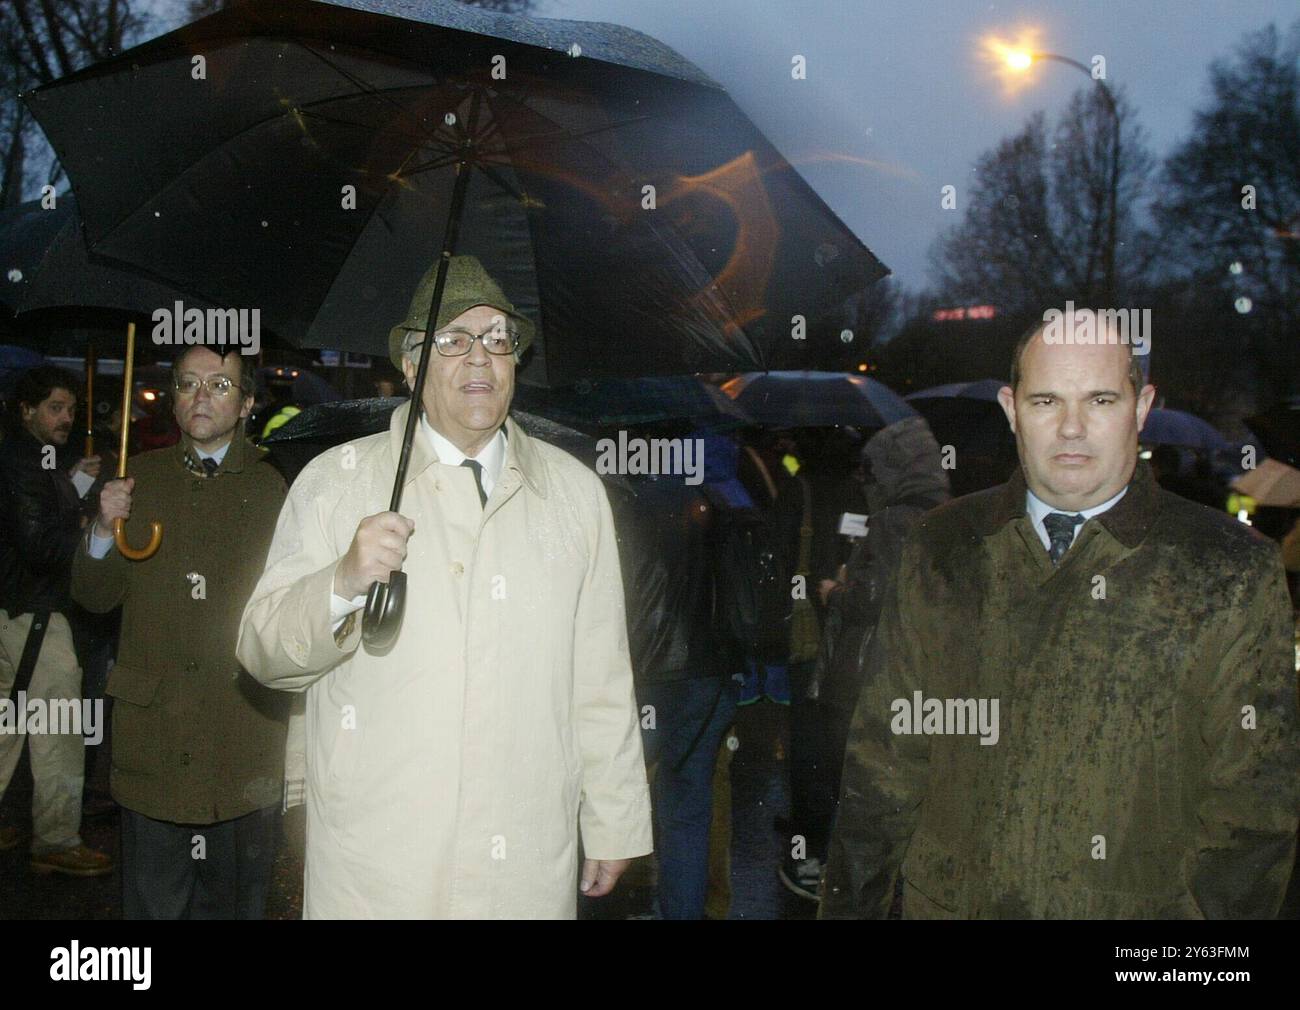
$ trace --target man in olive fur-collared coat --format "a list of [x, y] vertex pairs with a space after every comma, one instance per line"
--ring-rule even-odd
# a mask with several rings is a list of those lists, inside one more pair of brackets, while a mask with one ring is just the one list
[[[101, 513], [79, 548], [73, 565], [73, 596], [96, 613], [123, 605], [122, 642], [106, 690], [113, 698], [111, 790], [122, 811], [122, 857], [125, 918], [262, 918], [278, 834], [288, 697], [262, 687], [242, 669], [234, 654], [241, 612], [261, 572], [286, 489], [283, 479], [242, 431], [252, 403], [252, 372], [237, 352], [222, 357], [201, 345], [183, 352], [174, 365], [175, 416], [183, 434], [180, 444], [133, 457], [128, 480], [108, 482], [101, 496]], [[113, 519], [127, 516], [126, 537], [136, 549], [148, 542], [150, 520], [160, 520], [164, 530], [158, 552], [143, 562], [126, 560], [110, 540]]]
[[[909, 537], [868, 658], [847, 752], [839, 816], [823, 888], [823, 918], [884, 916], [901, 877], [904, 918], [1235, 918], [1276, 916], [1293, 865], [1300, 775], [1292, 617], [1277, 545], [1232, 518], [1162, 491], [1137, 455], [1138, 435], [1155, 394], [1123, 344], [1053, 342], [1041, 326], [1017, 348], [1011, 383], [999, 396], [1018, 440], [1022, 470], [1005, 486], [954, 500], [926, 514]], [[1116, 336], [1094, 315], [1094, 334]]]

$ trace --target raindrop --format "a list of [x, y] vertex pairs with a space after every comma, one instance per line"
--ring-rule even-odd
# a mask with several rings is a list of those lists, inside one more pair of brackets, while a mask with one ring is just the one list
[[1250, 298], [1245, 296], [1241, 296], [1236, 299], [1234, 303], [1237, 312], [1244, 315], [1248, 313], [1252, 310], [1253, 304]]
[[1233, 261], [1228, 268], [1230, 274], [1235, 275], [1240, 275], [1244, 269], [1243, 264], [1239, 261]]
[[848, 344], [852, 342], [854, 338], [854, 332], [850, 329], [843, 329], [840, 334], [840, 339], [844, 344]]
[[575, 42], [569, 47], [568, 52], [569, 56], [575, 58], [580, 56], [582, 52], [581, 47]]
[[452, 112], [447, 112], [444, 117], [444, 123], [448, 126], [453, 126], [456, 122], [456, 115]]
[[23, 280], [23, 274], [21, 270], [17, 268], [13, 268], [8, 271], [7, 277], [10, 282], [17, 283]]

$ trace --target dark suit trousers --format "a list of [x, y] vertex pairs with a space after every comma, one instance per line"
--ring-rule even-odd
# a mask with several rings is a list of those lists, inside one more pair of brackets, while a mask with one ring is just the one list
[[233, 919], [263, 919], [280, 829], [281, 811], [276, 805], [230, 820], [207, 825], [181, 825], [152, 819], [123, 807], [121, 814], [123, 917], [128, 920]]

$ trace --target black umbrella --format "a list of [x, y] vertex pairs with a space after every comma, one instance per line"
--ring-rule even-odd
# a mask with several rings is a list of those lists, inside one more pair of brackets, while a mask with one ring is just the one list
[[[5, 273], [0, 285], [0, 298], [15, 314], [50, 309], [77, 307], [115, 310], [125, 313], [150, 315], [155, 308], [170, 306], [182, 293], [123, 263], [106, 261], [89, 254], [82, 235], [76, 197], [70, 193], [59, 195], [48, 210], [40, 201], [32, 201], [0, 214], [0, 272]], [[193, 306], [206, 310], [211, 304], [197, 297], [190, 297]]]
[[[39, 89], [26, 99], [76, 186], [91, 251], [140, 265], [182, 289], [264, 316], [277, 333], [305, 344], [377, 352], [429, 263], [440, 264], [428, 318], [435, 318], [451, 253], [475, 254], [541, 328], [533, 375], [542, 381], [763, 368], [779, 349], [805, 357], [832, 339], [828, 332], [790, 341], [792, 316], [814, 319], [886, 272], [715, 84], [662, 44], [625, 28], [487, 14], [444, 0], [429, 0], [421, 11], [381, 0], [250, 0]], [[363, 625], [368, 642], [381, 648], [394, 637], [404, 584], [399, 572], [387, 587], [373, 586]], [[397, 510], [417, 414], [412, 410], [390, 508]], [[432, 346], [428, 334], [413, 392], [419, 401]]]
[[688, 421], [696, 426], [718, 431], [754, 424], [744, 410], [715, 386], [693, 376], [660, 376], [635, 379], [610, 379], [579, 382], [570, 388], [550, 389], [521, 385], [517, 388], [514, 402], [522, 409], [569, 425], [601, 427], [619, 425], [639, 425], [677, 420]]
[[[745, 370], [815, 360], [819, 347], [838, 349], [838, 328], [790, 340], [791, 317], [813, 319], [886, 272], [717, 85], [666, 46], [625, 27], [491, 14], [445, 0], [414, 5], [370, 0], [249, 0], [39, 89], [26, 98], [74, 182], [91, 251], [132, 263], [220, 305], [259, 309], [264, 323], [297, 344], [383, 354], [387, 329], [401, 318], [419, 277], [441, 254], [459, 175], [465, 188], [457, 253], [476, 254], [519, 307], [539, 323], [539, 343], [525, 378], [551, 385], [586, 378]], [[205, 80], [192, 78], [197, 57], [204, 58]]]
[[916, 415], [916, 411], [883, 383], [860, 375], [842, 372], [787, 371], [741, 375], [726, 382], [721, 389], [758, 422], [774, 427], [789, 428], [848, 426], [883, 428], [896, 421]]

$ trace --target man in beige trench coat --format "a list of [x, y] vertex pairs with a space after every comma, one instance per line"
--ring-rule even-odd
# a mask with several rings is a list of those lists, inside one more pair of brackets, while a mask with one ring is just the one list
[[[611, 512], [597, 476], [561, 450], [531, 438], [508, 417], [516, 364], [533, 332], [475, 258], [455, 257], [450, 264], [400, 513], [386, 512], [409, 404], [396, 410], [388, 432], [338, 446], [315, 459], [297, 479], [281, 514], [264, 574], [245, 609], [237, 654], [249, 673], [268, 686], [305, 693], [307, 839], [304, 917], [572, 918], [576, 913], [579, 829], [585, 856], [580, 888], [591, 897], [609, 893], [630, 859], [651, 851], [650, 810], [627, 645], [622, 584]], [[360, 642], [360, 609], [369, 584], [401, 566], [408, 576], [403, 630], [387, 654], [370, 653]], [[413, 384], [435, 271], [428, 271], [405, 319], [389, 334], [393, 359]]]

